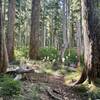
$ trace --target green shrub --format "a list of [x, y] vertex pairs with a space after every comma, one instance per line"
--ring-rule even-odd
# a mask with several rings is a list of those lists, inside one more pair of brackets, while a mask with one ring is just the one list
[[19, 81], [16, 81], [14, 80], [10, 77], [4, 75], [0, 75], [0, 96], [12, 96], [19, 95], [21, 90], [21, 86]]
[[15, 49], [15, 56], [18, 60], [19, 59], [24, 57], [25, 59], [28, 55], [28, 48], [24, 47], [23, 47], [19, 49]]
[[[40, 48], [39, 52], [40, 58], [40, 59], [44, 59], [45, 57], [45, 60], [49, 58], [49, 59], [51, 62], [54, 58], [56, 60], [59, 56], [59, 54], [57, 50], [57, 49], [49, 47], [44, 47], [46, 48]], [[65, 63], [76, 63], [77, 61], [77, 53], [76, 48], [71, 48], [66, 50], [64, 55], [65, 59]], [[82, 56], [81, 54], [80, 61], [83, 66], [84, 62], [84, 61], [83, 57], [84, 59], [83, 55]]]
[[51, 62], [53, 59], [57, 59], [58, 57], [58, 53], [57, 49], [51, 47], [47, 47], [45, 48], [40, 48], [39, 52], [40, 58], [40, 59], [44, 59], [44, 58], [48, 59], [48, 57]]
[[65, 60], [66, 62], [75, 63], [77, 62], [77, 52], [75, 48], [70, 48], [72, 49], [67, 49], [64, 56], [65, 56]]
[[[71, 49], [67, 49], [64, 56], [65, 56], [65, 62], [74, 63], [76, 63], [78, 61], [77, 56], [77, 52], [76, 48], [69, 48]], [[84, 56], [82, 54], [80, 57], [80, 62], [83, 67], [84, 64]]]

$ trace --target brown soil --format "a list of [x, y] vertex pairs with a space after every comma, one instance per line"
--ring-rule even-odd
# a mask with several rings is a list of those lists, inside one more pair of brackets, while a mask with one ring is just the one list
[[[75, 89], [72, 87], [71, 87], [64, 85], [64, 77], [62, 76], [56, 76], [44, 74], [36, 73], [32, 74], [31, 74], [30, 78], [31, 78], [31, 80], [29, 79], [28, 81], [28, 79], [24, 81], [22, 81], [22, 94], [24, 98], [24, 100], [87, 100], [86, 97], [82, 96], [76, 92], [75, 93]], [[33, 99], [32, 95], [34, 95], [30, 92], [32, 92], [32, 87], [36, 87], [35, 86], [39, 87], [38, 99]]]

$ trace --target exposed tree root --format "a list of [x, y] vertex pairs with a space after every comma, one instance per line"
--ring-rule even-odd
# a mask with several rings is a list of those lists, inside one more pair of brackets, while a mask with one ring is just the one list
[[75, 85], [82, 84], [87, 78], [87, 73], [86, 68], [84, 68], [81, 75], [80, 79], [73, 84]]

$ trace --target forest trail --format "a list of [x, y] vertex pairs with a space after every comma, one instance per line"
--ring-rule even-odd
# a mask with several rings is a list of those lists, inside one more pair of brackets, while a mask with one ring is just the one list
[[39, 73], [33, 72], [35, 73], [31, 73], [26, 79], [27, 80], [23, 80], [22, 83], [22, 90], [21, 92], [23, 93], [21, 93], [24, 98], [24, 100], [86, 100], [86, 97], [80, 96], [81, 95], [76, 92], [75, 91], [74, 87], [70, 87], [64, 84], [64, 76], [62, 75], [50, 75], [46, 73]]
[[[0, 0], [0, 99], [7, 100], [100, 100], [100, 0]], [[74, 83], [76, 82], [75, 86], [69, 86], [68, 84]]]

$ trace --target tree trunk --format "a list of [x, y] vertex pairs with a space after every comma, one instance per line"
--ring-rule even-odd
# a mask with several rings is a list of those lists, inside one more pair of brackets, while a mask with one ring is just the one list
[[8, 25], [7, 38], [7, 49], [9, 60], [10, 62], [14, 60], [14, 31], [15, 17], [15, 9], [16, 1], [14, 0], [9, 0], [8, 11]]
[[84, 57], [85, 67], [82, 73], [81, 77], [77, 82], [76, 84], [84, 83], [83, 82], [88, 78], [90, 84], [92, 82], [90, 81], [95, 82], [96, 79], [99, 78], [100, 78], [100, 51], [99, 53], [100, 49], [100, 28], [99, 21], [100, 21], [96, 15], [96, 12], [94, 15], [94, 8], [95, 8], [94, 4], [94, 0], [82, 0], [82, 18], [83, 16], [82, 20], [83, 18], [82, 24], [83, 24], [84, 40]]
[[[62, 4], [63, 2], [63, 23], [62, 21], [63, 25], [63, 31], [62, 29], [63, 33], [63, 44], [61, 48], [61, 61], [64, 57], [64, 54], [68, 46], [67, 33], [67, 23], [65, 22], [67, 22], [66, 18], [67, 20], [66, 15], [66, 8], [67, 4], [66, 6], [66, 0], [63, 0]], [[63, 61], [62, 60], [62, 62], [63, 62]]]
[[36, 59], [34, 60], [38, 59], [39, 54], [38, 56], [39, 46], [39, 35], [40, 23], [40, 19], [39, 21], [40, 17], [40, 0], [32, 0], [32, 9], [31, 22], [32, 20], [31, 24], [31, 28], [30, 41], [30, 48], [29, 55], [30, 59]]
[[66, 24], [67, 22], [67, 36], [68, 42], [67, 40], [68, 44], [69, 49], [71, 45], [70, 44], [71, 39], [70, 41], [70, 34], [71, 36], [70, 31], [70, 0], [66, 0], [66, 10], [67, 16], [66, 14], [67, 19]]
[[81, 50], [82, 45], [81, 36], [82, 38], [81, 33], [81, 26], [79, 21], [76, 22], [76, 28], [77, 26], [76, 30], [77, 28], [76, 38], [77, 50], [77, 57], [78, 63], [77, 61], [78, 65], [76, 66], [80, 66], [80, 62]]
[[2, 0], [0, 0], [0, 73], [4, 73], [6, 70], [8, 66], [8, 59], [6, 46], [5, 41], [5, 36], [3, 32], [3, 25], [2, 12]]

